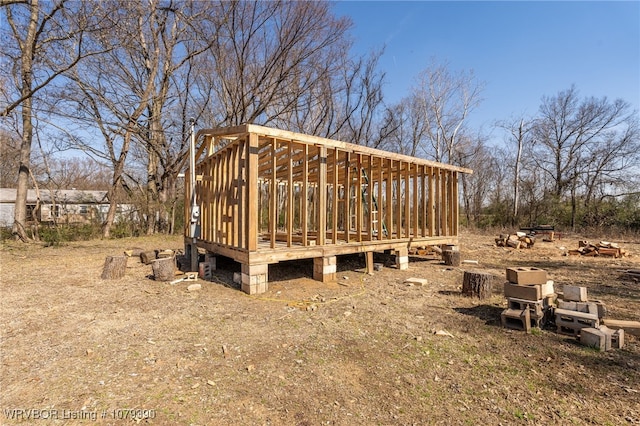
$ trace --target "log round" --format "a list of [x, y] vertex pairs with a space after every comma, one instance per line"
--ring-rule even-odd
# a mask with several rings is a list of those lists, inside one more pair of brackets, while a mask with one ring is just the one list
[[461, 252], [459, 251], [450, 250], [446, 250], [442, 252], [443, 262], [444, 260], [445, 265], [452, 266], [460, 266], [461, 262]]
[[480, 299], [491, 298], [493, 282], [493, 276], [488, 273], [473, 271], [465, 271], [463, 278], [462, 294], [469, 297], [476, 297]]
[[148, 251], [144, 252], [141, 252], [139, 256], [140, 256], [141, 263], [147, 265], [149, 264], [156, 259], [157, 255], [155, 251]]
[[165, 258], [159, 259], [152, 261], [152, 268], [154, 279], [157, 281], [171, 281], [175, 276], [175, 261], [173, 257], [169, 258]]
[[118, 279], [124, 277], [126, 270], [127, 260], [127, 256], [110, 256], [106, 257], [101, 278], [104, 279]]

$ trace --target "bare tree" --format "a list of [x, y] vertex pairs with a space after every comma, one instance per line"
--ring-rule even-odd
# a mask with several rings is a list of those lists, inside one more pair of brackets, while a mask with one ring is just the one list
[[18, 171], [17, 192], [13, 230], [14, 235], [24, 241], [28, 240], [25, 230], [27, 216], [26, 201], [31, 163], [31, 154], [33, 138], [33, 115], [34, 97], [61, 75], [74, 67], [85, 57], [95, 53], [86, 51], [83, 41], [85, 32], [89, 30], [84, 20], [82, 10], [91, 5], [81, 2], [70, 2], [63, 0], [42, 3], [38, 0], [6, 1], [2, 3], [2, 11], [6, 16], [8, 27], [2, 31], [2, 37], [9, 42], [1, 51], [4, 63], [12, 65], [2, 69], [11, 70], [13, 78], [8, 80], [16, 82], [13, 87], [5, 86], [1, 95], [6, 103], [0, 111], [0, 116], [6, 116], [19, 109], [21, 117], [21, 131], [20, 162]]
[[339, 50], [349, 23], [346, 19], [336, 19], [330, 12], [330, 5], [325, 2], [229, 2], [221, 1], [218, 5], [223, 16], [228, 17], [223, 23], [212, 47], [209, 66], [210, 80], [218, 101], [215, 107], [213, 121], [218, 124], [233, 125], [244, 123], [270, 124], [278, 117], [292, 112], [299, 101], [300, 95], [312, 89], [328, 68], [321, 66], [335, 57], [335, 52]]
[[455, 156], [454, 152], [458, 143], [458, 139], [464, 128], [467, 117], [481, 101], [482, 84], [477, 81], [472, 71], [463, 71], [455, 73], [450, 70], [447, 64], [438, 64], [434, 62], [418, 75], [417, 82], [412, 94], [417, 98], [416, 107], [419, 107], [424, 119], [424, 125], [427, 138], [426, 142], [430, 149], [424, 152], [438, 162], [452, 162]]
[[628, 103], [620, 99], [611, 102], [605, 97], [598, 99], [593, 97], [580, 99], [578, 91], [573, 85], [570, 89], [560, 92], [555, 96], [543, 98], [535, 130], [536, 146], [538, 153], [535, 157], [539, 168], [552, 179], [551, 193], [557, 201], [568, 194], [571, 204], [571, 226], [575, 228], [578, 203], [578, 198], [581, 192], [586, 192], [587, 200], [591, 199], [589, 189], [602, 182], [605, 177], [611, 178], [624, 175], [636, 162], [629, 163], [625, 161], [628, 155], [636, 156], [639, 146], [639, 138], [636, 113], [632, 111]]
[[513, 169], [513, 196], [511, 214], [511, 225], [517, 224], [519, 211], [520, 199], [521, 173], [522, 165], [522, 156], [525, 148], [530, 148], [533, 142], [531, 134], [533, 127], [532, 121], [523, 119], [525, 118], [521, 118], [499, 123], [499, 126], [509, 133], [509, 146], [515, 145], [515, 158], [506, 165]]

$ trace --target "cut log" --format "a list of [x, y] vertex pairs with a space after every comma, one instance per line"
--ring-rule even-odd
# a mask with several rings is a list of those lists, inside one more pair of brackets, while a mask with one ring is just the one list
[[491, 298], [493, 282], [493, 276], [488, 273], [473, 271], [465, 271], [463, 278], [462, 294], [469, 297], [476, 297], [480, 299]]
[[460, 266], [461, 262], [461, 255], [460, 251], [446, 250], [445, 249], [442, 253], [442, 257], [444, 261], [445, 265], [452, 266]]
[[604, 319], [603, 321], [606, 326], [613, 329], [624, 329], [625, 333], [634, 335], [640, 337], [640, 321], [631, 321], [608, 319]]
[[175, 275], [175, 261], [173, 257], [169, 258], [164, 258], [155, 260], [151, 262], [154, 279], [157, 281], [170, 281], [174, 279]]
[[123, 255], [124, 256], [110, 256], [106, 257], [101, 278], [106, 280], [107, 279], [118, 279], [124, 277], [126, 270], [127, 260], [127, 256]]
[[156, 251], [144, 251], [140, 253], [140, 259], [143, 264], [147, 265], [149, 264], [156, 259], [157, 256]]
[[600, 247], [598, 250], [598, 254], [602, 256], [611, 256], [615, 258], [621, 257], [620, 256], [620, 249], [616, 248], [610, 248]]

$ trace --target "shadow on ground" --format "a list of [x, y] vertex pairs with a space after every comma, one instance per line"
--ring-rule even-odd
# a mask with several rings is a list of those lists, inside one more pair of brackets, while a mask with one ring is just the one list
[[500, 315], [504, 309], [503, 307], [492, 305], [479, 305], [469, 308], [454, 308], [455, 311], [462, 314], [470, 316], [474, 316], [484, 321], [486, 325], [490, 325], [500, 327], [501, 325], [500, 319]]

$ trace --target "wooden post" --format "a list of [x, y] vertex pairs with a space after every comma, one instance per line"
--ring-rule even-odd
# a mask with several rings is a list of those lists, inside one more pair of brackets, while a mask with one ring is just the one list
[[318, 161], [318, 207], [317, 220], [318, 236], [317, 245], [324, 245], [327, 226], [327, 150], [326, 146], [322, 146], [319, 148]]
[[369, 275], [372, 275], [374, 271], [374, 261], [373, 252], [370, 251], [365, 253], [366, 261], [366, 270]]
[[152, 269], [155, 281], [171, 281], [175, 276], [175, 261], [173, 257], [168, 258], [158, 259], [152, 262]]
[[474, 271], [465, 271], [463, 278], [462, 294], [469, 297], [476, 297], [480, 299], [490, 298], [492, 293], [493, 277], [491, 274]]
[[103, 279], [118, 279], [124, 277], [126, 270], [127, 256], [110, 256], [106, 257], [103, 270], [101, 277]]

